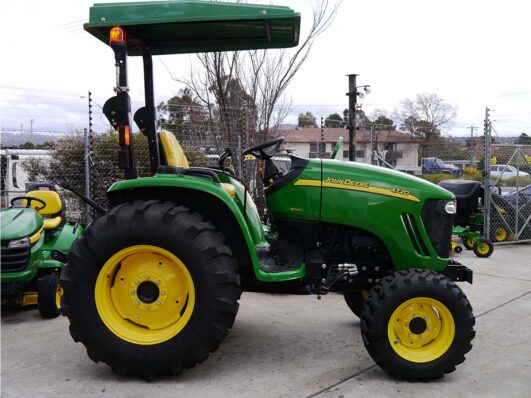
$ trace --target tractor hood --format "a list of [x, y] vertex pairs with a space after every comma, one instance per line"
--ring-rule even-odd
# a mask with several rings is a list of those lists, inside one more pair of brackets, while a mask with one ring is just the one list
[[1, 238], [4, 241], [19, 239], [31, 236], [41, 228], [43, 224], [42, 218], [34, 209], [28, 208], [10, 208], [0, 212]]
[[420, 202], [425, 198], [454, 200], [456, 198], [452, 193], [432, 183], [415, 176], [411, 175], [391, 169], [354, 162], [345, 162], [333, 160], [323, 160], [323, 170], [322, 179], [323, 187], [348, 189], [381, 195], [394, 197], [414, 202]]

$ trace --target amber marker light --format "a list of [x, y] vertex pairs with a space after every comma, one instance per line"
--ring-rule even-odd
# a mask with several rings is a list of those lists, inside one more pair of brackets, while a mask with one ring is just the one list
[[117, 26], [114, 26], [110, 31], [110, 43], [125, 43], [126, 41], [126, 36], [125, 32], [121, 27]]
[[130, 145], [130, 130], [129, 126], [124, 126], [124, 144], [126, 145]]

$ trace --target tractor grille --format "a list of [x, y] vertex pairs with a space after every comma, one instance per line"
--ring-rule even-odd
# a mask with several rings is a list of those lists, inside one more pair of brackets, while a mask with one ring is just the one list
[[7, 283], [1, 283], [1, 296], [4, 297], [16, 295], [18, 291], [18, 283], [14, 282], [11, 282]]
[[420, 234], [416, 223], [415, 218], [412, 214], [406, 213], [402, 213], [402, 219], [411, 242], [415, 250], [419, 255], [426, 256], [431, 256], [426, 245]]
[[2, 242], [1, 249], [1, 273], [14, 272], [18, 272], [23, 270], [27, 268], [30, 259], [31, 253], [31, 247], [7, 248], [8, 242]]
[[450, 253], [453, 221], [454, 217], [443, 212], [445, 200], [428, 199], [425, 204], [422, 211], [422, 220], [431, 242], [437, 254], [440, 258], [448, 258]]

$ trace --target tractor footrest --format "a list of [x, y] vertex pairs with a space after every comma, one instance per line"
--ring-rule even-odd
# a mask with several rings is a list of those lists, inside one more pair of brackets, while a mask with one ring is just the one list
[[277, 240], [270, 246], [257, 245], [256, 248], [257, 253], [260, 263], [260, 268], [267, 273], [276, 273], [290, 271], [299, 268], [302, 261], [302, 256], [296, 246], [286, 241]]
[[296, 269], [301, 265], [299, 264], [278, 264], [270, 262], [261, 262], [260, 264], [260, 268], [264, 271], [268, 273], [277, 273], [281, 272], [290, 271]]
[[456, 282], [461, 282], [465, 281], [472, 284], [473, 280], [473, 271], [467, 267], [461, 264], [456, 261], [451, 261], [445, 270], [441, 271], [442, 274], [446, 276], [452, 280]]

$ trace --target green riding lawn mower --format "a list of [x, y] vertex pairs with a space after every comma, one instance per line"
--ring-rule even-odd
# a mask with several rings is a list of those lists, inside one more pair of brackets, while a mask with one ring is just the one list
[[83, 235], [83, 228], [77, 223], [64, 221], [64, 205], [54, 185], [45, 183], [31, 183], [28, 192], [23, 196], [16, 197], [11, 200], [11, 207], [0, 212], [1, 238], [1, 296], [3, 308], [15, 309], [31, 305], [38, 305], [38, 310], [43, 317], [55, 317], [59, 315], [60, 301], [62, 289], [59, 283], [59, 274], [66, 261], [66, 256], [74, 240]]
[[[483, 226], [484, 222], [484, 207], [480, 206], [480, 202], [483, 198], [483, 192], [484, 188], [479, 182], [466, 180], [451, 179], [442, 181], [438, 184], [451, 192], [456, 196], [457, 208], [454, 218], [454, 226], [452, 230], [452, 235], [460, 238], [463, 245], [467, 250], [472, 250], [476, 256], [484, 258], [488, 257], [493, 253], [494, 247], [491, 240], [486, 238], [482, 237]], [[457, 253], [462, 252], [462, 247], [456, 242], [452, 240], [452, 250]]]
[[[204, 361], [222, 342], [235, 322], [241, 292], [261, 287], [290, 286], [319, 296], [331, 292], [342, 293], [353, 312], [360, 316], [363, 341], [373, 360], [391, 375], [410, 380], [431, 380], [453, 371], [472, 347], [475, 321], [469, 301], [455, 282], [472, 282], [472, 271], [449, 258], [453, 220], [456, 209], [455, 196], [441, 187], [403, 173], [364, 164], [321, 159], [307, 159], [291, 155], [289, 169], [282, 172], [273, 159], [280, 150], [284, 138], [274, 138], [243, 151], [264, 163], [262, 177], [271, 222], [264, 226], [246, 185], [225, 165], [231, 151], [224, 151], [217, 168], [191, 168], [175, 136], [168, 131], [156, 132], [151, 55], [297, 46], [301, 16], [287, 7], [193, 1], [98, 4], [92, 7], [85, 29], [113, 48], [117, 71], [116, 95], [107, 101], [103, 110], [118, 134], [118, 161], [126, 177], [109, 188], [110, 211], [94, 221], [74, 244], [60, 278], [64, 291], [60, 311], [69, 318], [72, 338], [85, 345], [90, 359], [107, 363], [116, 373], [139, 375], [149, 380], [161, 374], [177, 374]], [[134, 120], [148, 139], [152, 177], [137, 178], [130, 132], [131, 127], [126, 55], [143, 56], [146, 105], [135, 112]]]

